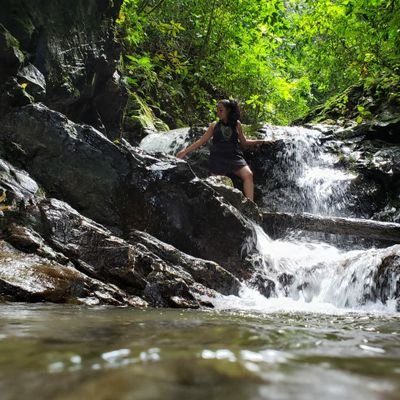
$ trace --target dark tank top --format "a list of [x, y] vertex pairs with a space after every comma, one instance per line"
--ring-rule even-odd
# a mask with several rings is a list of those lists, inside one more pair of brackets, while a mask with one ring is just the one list
[[238, 135], [237, 130], [228, 125], [226, 125], [220, 121], [214, 126], [213, 137], [212, 142], [214, 146], [218, 147], [222, 146], [223, 147], [232, 147], [239, 149]]
[[231, 173], [247, 165], [247, 164], [243, 157], [243, 154], [239, 146], [238, 134], [237, 130], [219, 121], [214, 127], [212, 145], [210, 151], [209, 169], [211, 173], [223, 175]]

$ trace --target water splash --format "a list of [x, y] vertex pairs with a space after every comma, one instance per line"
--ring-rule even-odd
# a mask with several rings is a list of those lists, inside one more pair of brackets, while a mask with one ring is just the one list
[[[239, 298], [225, 297], [215, 304], [220, 308], [252, 309], [265, 312], [290, 310], [331, 313], [343, 310], [359, 310], [386, 312], [396, 312], [398, 305], [396, 298], [398, 290], [397, 286], [400, 281], [400, 270], [395, 268], [387, 269], [386, 273], [381, 269], [385, 259], [400, 257], [400, 244], [384, 249], [377, 249], [344, 251], [325, 243], [304, 243], [297, 240], [272, 240], [259, 226], [255, 225], [254, 230], [256, 248], [251, 256], [251, 261], [256, 269], [254, 279], [244, 284]], [[260, 280], [272, 282], [274, 290], [271, 297], [267, 298], [259, 292], [256, 283]], [[384, 289], [380, 285], [378, 277], [386, 274]]]

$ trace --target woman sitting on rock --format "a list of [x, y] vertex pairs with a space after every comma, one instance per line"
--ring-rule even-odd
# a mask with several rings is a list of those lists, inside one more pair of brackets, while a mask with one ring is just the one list
[[253, 173], [244, 158], [240, 146], [247, 147], [258, 146], [271, 141], [261, 140], [250, 140], [245, 138], [240, 120], [240, 111], [238, 103], [233, 100], [225, 100], [218, 101], [216, 110], [219, 121], [211, 124], [205, 133], [195, 142], [186, 148], [180, 151], [175, 155], [179, 158], [183, 158], [206, 143], [212, 137], [212, 146], [210, 150], [209, 168], [211, 175], [225, 175], [234, 174], [241, 178], [243, 182], [243, 190], [246, 197], [252, 201], [254, 198], [254, 192]]

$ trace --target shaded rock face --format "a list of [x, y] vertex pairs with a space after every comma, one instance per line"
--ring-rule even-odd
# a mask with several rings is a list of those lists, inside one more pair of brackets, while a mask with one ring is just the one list
[[[309, 123], [315, 124], [323, 122], [337, 125], [332, 127], [331, 143], [342, 141], [342, 145], [337, 148], [341, 158], [341, 163], [344, 167], [351, 168], [359, 175], [351, 190], [352, 198], [350, 206], [357, 216], [395, 222], [400, 222], [400, 186], [399, 163], [400, 123], [400, 79], [398, 75], [380, 77], [373, 83], [352, 86], [325, 104], [314, 109], [300, 121], [295, 122], [300, 124]], [[341, 153], [343, 148], [350, 150]]]
[[338, 155], [339, 159], [337, 167], [341, 169], [349, 169], [357, 176], [350, 185], [349, 200], [346, 207], [357, 217], [370, 218], [385, 221], [400, 222], [400, 168], [399, 164], [400, 154], [398, 145], [381, 139], [374, 140], [369, 138], [369, 128], [365, 125], [363, 129], [359, 127], [333, 130], [326, 138], [324, 145], [328, 151], [332, 151]]
[[141, 150], [123, 143], [116, 145], [90, 126], [74, 124], [62, 115], [39, 104], [26, 106], [5, 116], [0, 123], [3, 128], [0, 134], [0, 153], [10, 161], [17, 163], [35, 177], [50, 196], [61, 198], [85, 215], [108, 227], [124, 238], [129, 238], [131, 231], [136, 229], [145, 231], [163, 241], [170, 244], [191, 255], [212, 260], [219, 263], [238, 277], [243, 276], [240, 250], [252, 234], [252, 225], [233, 206], [226, 202], [210, 186], [195, 178], [186, 163], [166, 156], [157, 159], [146, 154]]
[[22, 301], [47, 301], [73, 303], [127, 305], [138, 307], [152, 306], [173, 307], [198, 307], [211, 304], [202, 300], [202, 296], [214, 297], [217, 291], [224, 294], [238, 294], [239, 281], [231, 274], [214, 262], [201, 260], [191, 257], [145, 233], [132, 230], [129, 242], [117, 237], [104, 227], [80, 214], [62, 201], [45, 198], [27, 174], [2, 161], [0, 168], [0, 189], [7, 190], [7, 203], [9, 207], [1, 219], [0, 258], [0, 292], [4, 299]]
[[[114, 39], [114, 22], [118, 14], [122, 0], [80, 0], [71, 2], [62, 0], [49, 1], [1, 0], [0, 24], [4, 25], [0, 37], [0, 58], [7, 68], [2, 68], [0, 75], [5, 85], [2, 90], [15, 91], [9, 96], [18, 105], [28, 104], [15, 98], [30, 95], [36, 101], [43, 101], [50, 107], [63, 113], [74, 121], [88, 123], [102, 131], [112, 138], [119, 137], [120, 123], [127, 96], [116, 69], [119, 53], [119, 48]], [[20, 84], [25, 85], [25, 89], [21, 92]], [[25, 59], [21, 55], [23, 51]]]
[[400, 311], [400, 256], [395, 254], [396, 255], [390, 255], [382, 260], [382, 262], [378, 270], [373, 278], [375, 283], [375, 287], [371, 294], [371, 299], [374, 300], [378, 299], [384, 303], [391, 299], [397, 299], [397, 310]]

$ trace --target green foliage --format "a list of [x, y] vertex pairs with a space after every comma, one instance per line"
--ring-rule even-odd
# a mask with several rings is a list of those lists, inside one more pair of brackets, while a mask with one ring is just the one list
[[[399, 0], [223, 0], [125, 0], [118, 20], [120, 33], [124, 47], [123, 67], [131, 89], [150, 105], [168, 112], [171, 120], [182, 120], [184, 124], [195, 124], [213, 118], [215, 101], [222, 97], [235, 97], [242, 103], [245, 122], [265, 121], [286, 124], [307, 112], [310, 106], [325, 100], [350, 85], [385, 73], [392, 74], [400, 71], [400, 9]], [[360, 108], [359, 115], [363, 120], [371, 117]], [[342, 102], [342, 109], [346, 107], [347, 100]]]

